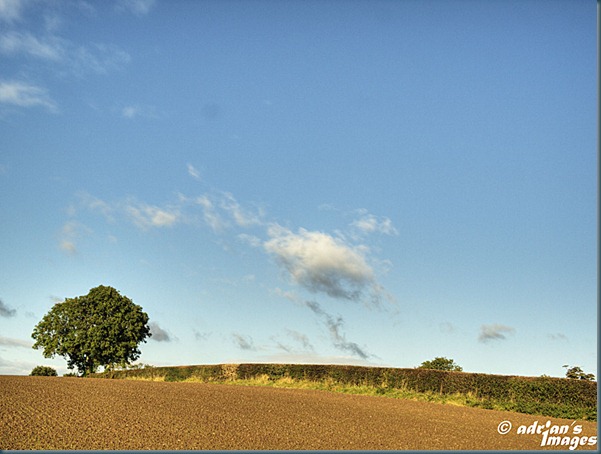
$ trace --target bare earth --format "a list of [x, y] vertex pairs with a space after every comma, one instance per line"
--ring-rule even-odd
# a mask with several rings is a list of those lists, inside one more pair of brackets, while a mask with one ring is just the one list
[[[319, 391], [193, 383], [176, 383], [55, 377], [0, 376], [0, 450], [17, 449], [139, 450], [144, 449], [167, 450], [181, 449], [194, 450], [397, 450], [550, 449], [541, 447], [542, 434], [516, 434], [518, 427], [535, 423], [570, 426], [568, 434], [573, 439], [575, 426], [583, 425], [579, 437], [597, 436], [597, 423], [478, 409], [377, 397], [348, 395]], [[510, 421], [513, 427], [507, 435], [499, 435], [498, 428], [502, 421]], [[596, 449], [596, 445], [585, 445], [577, 449]]]

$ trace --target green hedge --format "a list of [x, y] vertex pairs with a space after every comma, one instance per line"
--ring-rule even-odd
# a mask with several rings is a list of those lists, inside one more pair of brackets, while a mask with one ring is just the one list
[[208, 382], [225, 382], [238, 379], [243, 380], [266, 376], [274, 381], [286, 377], [302, 381], [324, 382], [328, 381], [348, 385], [372, 386], [377, 389], [405, 389], [418, 392], [431, 392], [443, 394], [459, 394], [473, 396], [475, 405], [487, 408], [499, 408], [526, 413], [569, 418], [597, 419], [597, 382], [562, 378], [510, 376], [420, 369], [375, 368], [356, 366], [331, 365], [271, 364], [239, 364], [235, 365], [214, 365], [148, 368], [136, 370], [112, 371], [97, 375], [109, 378], [129, 378], [162, 379], [166, 381], [180, 381], [192, 379]]

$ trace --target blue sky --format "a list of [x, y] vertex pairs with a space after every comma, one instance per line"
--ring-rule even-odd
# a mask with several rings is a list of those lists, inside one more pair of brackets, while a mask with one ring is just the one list
[[96, 285], [110, 285], [142, 306], [150, 317], [154, 336], [142, 346], [141, 362], [160, 365], [244, 362], [336, 363], [413, 368], [437, 356], [452, 358], [468, 372], [564, 376], [566, 363], [596, 374], [597, 299], [596, 6], [595, 1], [150, 1], [84, 1], [0, 0], [0, 374], [26, 374], [39, 363], [67, 371], [63, 358], [46, 359], [30, 346], [33, 327], [58, 300], [85, 294]]

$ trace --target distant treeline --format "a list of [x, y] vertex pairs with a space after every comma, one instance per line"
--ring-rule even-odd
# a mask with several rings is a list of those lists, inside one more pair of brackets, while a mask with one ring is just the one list
[[174, 381], [192, 381], [226, 383], [260, 378], [274, 382], [284, 379], [295, 382], [332, 383], [344, 385], [370, 387], [375, 389], [375, 394], [394, 395], [394, 390], [407, 390], [412, 392], [445, 395], [461, 395], [469, 397], [468, 405], [484, 408], [497, 409], [564, 418], [597, 420], [597, 382], [592, 381], [547, 377], [527, 377], [444, 371], [427, 369], [408, 369], [331, 365], [271, 364], [226, 364], [170, 367], [148, 367], [141, 369], [109, 371], [94, 376], [106, 378], [123, 378]]

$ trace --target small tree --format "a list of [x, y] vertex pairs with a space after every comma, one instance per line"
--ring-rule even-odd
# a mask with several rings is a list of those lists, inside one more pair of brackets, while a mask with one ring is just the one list
[[136, 360], [141, 355], [137, 345], [151, 335], [148, 323], [149, 316], [130, 299], [120, 294], [116, 289], [106, 286], [99, 286], [90, 290], [87, 295], [66, 299], [62, 302], [55, 304], [52, 308], [35, 327], [32, 336], [35, 341], [33, 349], [43, 348], [44, 357], [63, 356], [68, 362], [68, 369], [77, 368], [80, 374], [85, 375], [95, 372], [99, 366], [108, 367], [117, 364], [124, 365]]
[[47, 366], [37, 366], [31, 371], [30, 376], [58, 376], [57, 372], [54, 368]]
[[588, 374], [583, 371], [579, 366], [574, 366], [570, 368], [569, 365], [562, 366], [567, 369], [566, 374], [566, 378], [571, 379], [579, 379], [593, 381], [595, 380], [595, 374]]
[[453, 359], [448, 359], [444, 357], [437, 357], [430, 361], [424, 361], [419, 368], [426, 369], [431, 369], [447, 371], [460, 371], [464, 370], [459, 365], [455, 364]]

